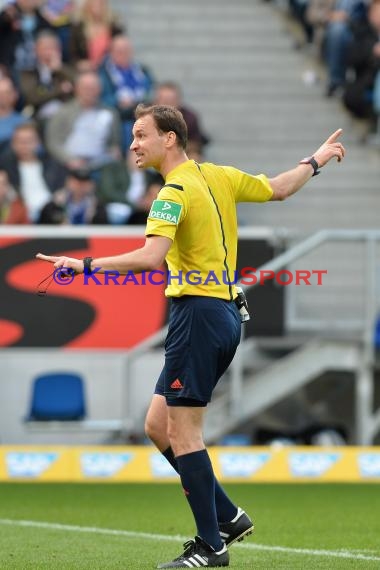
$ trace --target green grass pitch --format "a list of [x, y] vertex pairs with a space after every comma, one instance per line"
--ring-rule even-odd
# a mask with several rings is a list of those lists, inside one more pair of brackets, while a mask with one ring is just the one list
[[[157, 563], [170, 560], [181, 552], [182, 538], [194, 536], [193, 520], [179, 484], [17, 484], [9, 483], [0, 485], [0, 570], [125, 570], [154, 569]], [[380, 488], [377, 484], [333, 485], [324, 484], [298, 485], [230, 484], [225, 487], [234, 500], [251, 514], [256, 524], [256, 533], [241, 544], [230, 548], [232, 569], [272, 570], [286, 570], [380, 569]], [[30, 521], [21, 524], [13, 521]]]

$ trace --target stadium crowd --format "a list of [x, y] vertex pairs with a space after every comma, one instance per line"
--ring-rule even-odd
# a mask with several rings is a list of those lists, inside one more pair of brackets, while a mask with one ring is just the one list
[[202, 130], [198, 115], [183, 104], [181, 86], [171, 81], [157, 83], [149, 69], [135, 57], [133, 44], [119, 18], [112, 11], [107, 0], [0, 0], [0, 224], [38, 223], [43, 224], [144, 224], [151, 205], [163, 181], [156, 173], [138, 171], [130, 151], [135, 106], [142, 102], [174, 105], [183, 112], [189, 131], [188, 155], [199, 160], [209, 139]]
[[369, 128], [367, 140], [379, 144], [380, 140], [380, 0], [288, 0], [290, 11], [300, 24], [304, 35], [303, 46], [314, 46], [325, 65], [327, 72], [326, 96], [341, 98], [345, 107], [354, 117], [367, 120]]
[[[0, 0], [0, 223], [104, 223], [117, 224], [145, 222], [149, 207], [162, 181], [151, 172], [144, 173], [137, 170], [129, 151], [135, 106], [142, 101], [173, 105], [182, 111], [189, 130], [188, 154], [191, 158], [202, 159], [203, 151], [209, 140], [202, 130], [198, 115], [183, 104], [181, 86], [172, 81], [156, 82], [151, 71], [135, 56], [133, 43], [106, 0]], [[326, 96], [341, 98], [348, 111], [354, 116], [368, 121], [369, 128], [375, 135], [371, 140], [380, 141], [380, 0], [287, 0], [292, 14], [301, 25], [304, 36], [303, 45], [311, 45], [317, 49], [326, 66]]]

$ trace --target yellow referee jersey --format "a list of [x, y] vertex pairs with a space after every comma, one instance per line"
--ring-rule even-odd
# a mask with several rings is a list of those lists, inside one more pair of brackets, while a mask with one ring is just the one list
[[166, 296], [177, 297], [184, 295], [210, 296], [230, 300], [236, 298], [236, 289], [234, 285], [237, 254], [237, 225], [236, 202], [265, 202], [272, 197], [273, 192], [266, 175], [253, 176], [232, 167], [220, 166], [209, 163], [197, 164], [193, 159], [183, 163], [171, 171], [166, 178], [165, 183], [152, 205], [148, 218], [145, 234], [169, 237], [173, 242], [166, 258], [168, 266], [168, 285], [165, 292]]

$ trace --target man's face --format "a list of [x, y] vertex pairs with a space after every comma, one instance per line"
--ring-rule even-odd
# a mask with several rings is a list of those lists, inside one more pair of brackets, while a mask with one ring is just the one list
[[132, 46], [129, 40], [123, 37], [119, 37], [114, 40], [112, 44], [111, 51], [111, 56], [112, 60], [115, 65], [126, 69], [130, 66], [132, 59]]
[[16, 92], [11, 82], [8, 78], [0, 79], [0, 109], [13, 109], [16, 102], [17, 96]]
[[87, 73], [78, 79], [76, 85], [76, 95], [79, 102], [82, 106], [89, 107], [95, 106], [98, 102], [100, 93], [100, 82], [96, 74], [91, 73]]
[[16, 155], [20, 160], [29, 159], [36, 156], [38, 151], [39, 145], [39, 139], [37, 134], [34, 130], [30, 129], [20, 129], [15, 132], [12, 139], [12, 148]]
[[82, 180], [74, 176], [69, 176], [67, 179], [67, 187], [74, 198], [75, 199], [80, 200], [93, 193], [94, 188], [94, 184], [92, 180], [88, 179]]
[[145, 168], [152, 167], [158, 170], [166, 154], [166, 145], [167, 133], [159, 133], [155, 124], [153, 117], [151, 115], [147, 115], [140, 118], [135, 122], [133, 129], [133, 140], [130, 147], [131, 151], [135, 152], [137, 168]]
[[41, 63], [49, 66], [53, 61], [55, 61], [61, 57], [59, 43], [55, 38], [45, 37], [41, 37], [36, 43], [35, 47], [37, 59]]
[[172, 106], [178, 108], [181, 102], [179, 92], [175, 89], [171, 87], [164, 86], [158, 88], [156, 94], [155, 100], [155, 104], [160, 105], [165, 105]]

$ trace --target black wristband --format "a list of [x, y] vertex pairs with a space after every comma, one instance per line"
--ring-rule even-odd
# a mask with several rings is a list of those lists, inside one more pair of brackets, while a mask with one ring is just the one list
[[90, 275], [92, 270], [91, 268], [91, 264], [93, 260], [93, 258], [91, 257], [86, 257], [82, 259], [84, 260], [83, 261], [84, 273], [88, 275], [89, 273]]
[[313, 156], [309, 157], [307, 157], [303, 159], [298, 163], [301, 164], [310, 164], [312, 167], [314, 171], [312, 176], [316, 176], [316, 175], [320, 174], [319, 166], [317, 162]]

